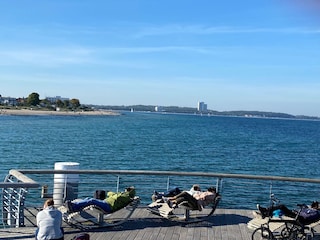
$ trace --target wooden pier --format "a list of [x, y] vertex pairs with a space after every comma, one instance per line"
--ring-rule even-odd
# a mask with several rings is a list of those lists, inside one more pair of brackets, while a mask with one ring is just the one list
[[[217, 209], [214, 215], [206, 221], [198, 223], [185, 224], [174, 222], [153, 214], [143, 207], [136, 208], [136, 210], [128, 221], [121, 225], [116, 227], [91, 230], [86, 232], [90, 234], [90, 239], [95, 240], [104, 240], [108, 239], [117, 240], [115, 239], [138, 240], [161, 239], [184, 240], [199, 239], [203, 240], [207, 239], [224, 240], [247, 240], [251, 239], [252, 230], [248, 229], [247, 222], [252, 219], [252, 211], [248, 210]], [[17, 239], [21, 240], [28, 239], [34, 239], [35, 227], [27, 226], [28, 227], [0, 229], [0, 239]], [[65, 234], [65, 240], [71, 240], [77, 233], [82, 232], [78, 229], [74, 229], [69, 226], [64, 226]]]
[[[247, 223], [252, 219], [252, 210], [230, 209], [217, 209], [214, 215], [206, 221], [197, 223], [187, 224], [173, 222], [151, 213], [144, 207], [138, 207], [135, 211], [130, 219], [122, 225], [110, 228], [103, 228], [86, 231], [90, 236], [91, 240], [150, 240], [158, 239], [161, 240], [222, 240], [250, 240], [253, 231], [247, 227]], [[7, 240], [15, 239], [20, 240], [34, 239], [35, 227], [27, 226], [28, 227], [0, 229], [0, 239]], [[80, 230], [72, 228], [67, 225], [64, 226], [65, 234], [65, 240], [71, 240], [77, 233], [84, 232]], [[320, 240], [320, 227], [317, 226], [314, 240]]]

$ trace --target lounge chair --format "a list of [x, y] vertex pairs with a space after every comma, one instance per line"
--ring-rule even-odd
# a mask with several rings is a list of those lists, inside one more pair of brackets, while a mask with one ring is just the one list
[[108, 213], [99, 207], [95, 205], [91, 205], [84, 208], [77, 212], [68, 213], [66, 208], [64, 206], [60, 207], [60, 211], [62, 211], [63, 215], [63, 219], [68, 225], [84, 230], [90, 229], [97, 228], [111, 227], [119, 225], [125, 222], [130, 218], [134, 211], [140, 203], [140, 198], [136, 196], [127, 206], [117, 211], [112, 213]]
[[152, 213], [155, 214], [159, 215], [163, 217], [172, 221], [174, 221], [186, 223], [191, 223], [204, 221], [206, 220], [213, 215], [221, 199], [221, 197], [218, 193], [217, 195], [212, 203], [211, 203], [207, 206], [201, 211], [190, 206], [188, 202], [183, 202], [179, 204], [176, 208], [172, 208], [165, 202], [161, 199], [158, 200], [149, 204], [147, 209]]

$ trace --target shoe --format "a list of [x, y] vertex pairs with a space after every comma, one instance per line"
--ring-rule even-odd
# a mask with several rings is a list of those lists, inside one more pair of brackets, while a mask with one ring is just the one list
[[258, 204], [257, 203], [257, 208], [261, 214], [262, 218], [264, 218], [268, 216], [267, 211], [267, 209], [262, 207]]
[[168, 200], [166, 203], [167, 203], [170, 208], [173, 208], [173, 203], [172, 202]]
[[261, 213], [257, 211], [253, 211], [252, 213], [255, 219], [256, 218], [262, 218], [262, 217]]
[[65, 203], [65, 207], [67, 208], [67, 212], [70, 213], [74, 212], [71, 201], [69, 200], [68, 199]]
[[156, 203], [164, 203], [164, 201], [161, 197], [160, 199], [158, 199], [157, 198]]

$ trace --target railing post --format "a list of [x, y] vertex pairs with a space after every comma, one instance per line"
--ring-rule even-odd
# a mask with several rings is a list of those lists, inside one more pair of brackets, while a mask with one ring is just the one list
[[117, 187], [116, 191], [119, 192], [120, 182], [120, 175], [118, 175], [117, 180]]
[[167, 182], [167, 192], [170, 188], [170, 177], [168, 175]]
[[222, 179], [221, 178], [217, 178], [216, 185], [216, 191], [219, 193], [223, 192], [222, 191]]
[[10, 225], [8, 221], [13, 217], [10, 216], [11, 212], [11, 200], [9, 192], [8, 194], [8, 189], [4, 188], [2, 192], [2, 198], [3, 196], [2, 203], [2, 219], [3, 225]]
[[[18, 210], [17, 208], [18, 217], [17, 215], [18, 222], [16, 225], [17, 228], [18, 227], [25, 226], [24, 223], [24, 210], [25, 200], [25, 196], [28, 190], [23, 188], [20, 188], [18, 202]], [[17, 225], [18, 224], [18, 226]]]

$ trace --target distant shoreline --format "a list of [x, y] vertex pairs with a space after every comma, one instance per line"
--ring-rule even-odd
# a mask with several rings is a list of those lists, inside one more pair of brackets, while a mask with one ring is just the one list
[[38, 115], [48, 115], [67, 116], [73, 116], [84, 115], [82, 116], [90, 115], [94, 116], [107, 115], [112, 116], [121, 115], [117, 112], [108, 110], [104, 110], [84, 111], [50, 111], [40, 110], [20, 109], [0, 109], [0, 115], [14, 115], [19, 116]]

